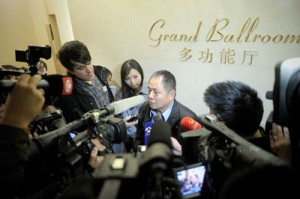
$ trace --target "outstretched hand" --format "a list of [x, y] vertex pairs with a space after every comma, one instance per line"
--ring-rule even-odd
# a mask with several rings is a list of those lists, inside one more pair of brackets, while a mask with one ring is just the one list
[[273, 123], [272, 126], [272, 131], [271, 129], [269, 133], [270, 135], [270, 145], [272, 152], [273, 152], [280, 158], [284, 160], [289, 164], [291, 164], [291, 148], [289, 132], [288, 128], [286, 127], [281, 126], [275, 123]]
[[44, 91], [41, 89], [37, 89], [37, 85], [41, 79], [40, 75], [31, 76], [27, 74], [22, 74], [19, 78], [11, 92], [10, 92], [6, 101], [3, 117], [0, 122], [1, 124], [13, 126], [19, 128], [27, 128], [30, 123], [31, 123], [41, 110], [45, 100], [44, 95], [43, 97]]

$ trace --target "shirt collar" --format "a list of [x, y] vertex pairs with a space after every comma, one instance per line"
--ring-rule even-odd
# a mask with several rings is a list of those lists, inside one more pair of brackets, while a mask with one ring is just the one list
[[[167, 121], [171, 113], [174, 103], [174, 101], [173, 101], [166, 110], [166, 111], [162, 113], [162, 115], [165, 121]], [[157, 114], [156, 111], [157, 110], [151, 109], [150, 113], [150, 117], [153, 118], [153, 116], [155, 116]]]

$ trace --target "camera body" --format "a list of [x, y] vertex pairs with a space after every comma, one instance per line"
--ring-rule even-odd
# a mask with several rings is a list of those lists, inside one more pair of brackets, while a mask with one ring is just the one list
[[293, 58], [282, 61], [275, 66], [275, 81], [273, 91], [273, 104], [274, 106], [273, 121], [279, 124], [284, 126], [288, 126], [291, 119], [300, 119], [297, 116], [300, 110], [299, 99], [300, 101], [300, 58]]
[[35, 74], [37, 73], [37, 69], [36, 65], [40, 59], [41, 58], [50, 59], [51, 57], [51, 47], [48, 45], [43, 46], [29, 45], [27, 50], [15, 50], [15, 55], [16, 61], [21, 62], [27, 62], [30, 67], [31, 74]]

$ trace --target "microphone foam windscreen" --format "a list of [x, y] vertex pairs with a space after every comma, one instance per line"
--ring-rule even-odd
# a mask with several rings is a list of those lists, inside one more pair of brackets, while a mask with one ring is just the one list
[[192, 130], [199, 129], [202, 127], [201, 124], [200, 124], [192, 118], [190, 117], [184, 117], [181, 121], [181, 126], [184, 130], [188, 131]]
[[152, 144], [159, 143], [163, 143], [167, 145], [171, 148], [172, 148], [171, 137], [171, 131], [170, 127], [168, 123], [162, 120], [158, 120], [160, 121], [155, 122], [153, 126], [152, 127], [149, 139], [148, 146], [148, 147], [152, 145]]
[[73, 82], [71, 77], [55, 74], [53, 75], [48, 75], [44, 77], [44, 81], [45, 80], [48, 82], [49, 86], [46, 90], [45, 93], [51, 96], [62, 96], [71, 94], [73, 89]]
[[114, 110], [114, 114], [119, 114], [125, 111], [142, 103], [145, 101], [144, 97], [140, 95], [139, 95], [137, 96], [136, 96], [128, 98], [114, 102], [108, 105], [107, 107], [112, 107]]

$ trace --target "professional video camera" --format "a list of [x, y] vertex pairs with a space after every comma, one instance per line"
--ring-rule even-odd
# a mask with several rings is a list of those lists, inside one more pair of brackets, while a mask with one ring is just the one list
[[299, 111], [300, 113], [300, 56], [299, 57], [287, 59], [276, 64], [275, 69], [275, 81], [273, 89], [273, 114], [273, 121], [278, 124], [288, 127], [289, 131], [292, 150], [292, 163], [295, 168], [300, 172], [300, 138], [299, 134], [300, 130], [299, 126], [300, 116]]
[[95, 198], [104, 199], [108, 198], [112, 199], [123, 198], [141, 199], [139, 198], [156, 199], [163, 199], [163, 185], [168, 172], [172, 170], [170, 166], [171, 165], [172, 157], [171, 131], [169, 125], [164, 121], [161, 120], [154, 123], [149, 139], [148, 145], [143, 157], [139, 159], [133, 156], [133, 154], [109, 154], [104, 157], [104, 160], [98, 168], [94, 172], [94, 178], [89, 181], [90, 182], [80, 180], [75, 183], [64, 193], [63, 198], [65, 199], [89, 195], [90, 198]]
[[[0, 76], [1, 78], [13, 75], [14, 76], [19, 76], [23, 74], [28, 74], [33, 75], [37, 74], [37, 67], [36, 65], [40, 58], [44, 58], [49, 59], [51, 56], [51, 47], [47, 45], [45, 46], [37, 46], [29, 45], [27, 51], [16, 50], [16, 61], [26, 62], [29, 64], [29, 68], [24, 70], [14, 67], [12, 69], [0, 68]], [[54, 103], [56, 97], [58, 97], [71, 94], [73, 90], [73, 82], [71, 77], [64, 75], [54, 74], [52, 75], [42, 75], [42, 79], [37, 86], [37, 88], [42, 88], [45, 92], [45, 104], [49, 105]], [[16, 79], [0, 79], [0, 94], [10, 92], [16, 83]]]
[[29, 45], [27, 50], [15, 50], [15, 53], [16, 61], [23, 62], [27, 62], [29, 65], [29, 69], [31, 74], [37, 74], [37, 69], [36, 65], [40, 59], [41, 58], [50, 59], [51, 57], [51, 47], [47, 45], [43, 46], [41, 46]]
[[84, 114], [82, 118], [74, 121], [68, 124], [63, 127], [41, 135], [39, 137], [32, 139], [30, 146], [31, 147], [29, 164], [26, 172], [28, 175], [26, 188], [32, 191], [42, 190], [52, 182], [57, 183], [65, 180], [69, 181], [75, 178], [83, 175], [90, 174], [92, 168], [88, 166], [88, 161], [93, 145], [90, 139], [96, 139], [107, 148], [99, 154], [102, 155], [112, 153], [111, 146], [112, 143], [119, 143], [125, 140], [127, 133], [125, 124], [123, 119], [114, 116], [126, 110], [143, 102], [144, 98], [140, 96], [133, 97], [111, 103], [106, 108], [93, 110]]
[[192, 139], [193, 145], [196, 146], [196, 154], [193, 156], [194, 160], [188, 160], [190, 161], [202, 163], [206, 168], [206, 175], [205, 177], [203, 194], [208, 198], [213, 197], [211, 194], [218, 194], [220, 189], [228, 179], [238, 171], [251, 168], [252, 169], [265, 166], [280, 167], [288, 167], [285, 162], [272, 154], [260, 148], [241, 137], [229, 128], [215, 116], [210, 114], [206, 114], [198, 117], [198, 122], [204, 127], [193, 131], [189, 131], [182, 134], [185, 139]]
[[[60, 127], [65, 124], [65, 123], [62, 112], [60, 109], [58, 109], [50, 112], [44, 113], [43, 112], [33, 121], [31, 123], [29, 127], [31, 131], [36, 133], [39, 135], [44, 134], [48, 132], [52, 131], [59, 128]], [[62, 119], [64, 122], [63, 124], [59, 124]]]

